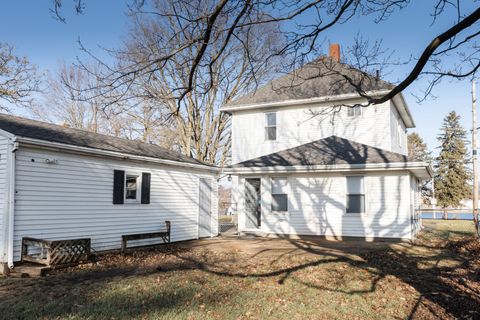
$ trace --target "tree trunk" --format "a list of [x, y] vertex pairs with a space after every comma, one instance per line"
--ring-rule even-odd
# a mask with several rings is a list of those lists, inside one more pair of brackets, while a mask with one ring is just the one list
[[448, 215], [447, 210], [448, 209], [444, 208], [443, 217], [444, 220], [448, 220]]

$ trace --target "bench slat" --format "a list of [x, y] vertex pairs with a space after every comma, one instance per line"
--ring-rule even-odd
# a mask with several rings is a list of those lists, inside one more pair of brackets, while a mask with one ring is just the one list
[[127, 248], [127, 242], [131, 240], [140, 240], [144, 239], [161, 238], [165, 244], [170, 242], [170, 235], [171, 225], [170, 221], [165, 221], [166, 229], [167, 230], [163, 230], [155, 232], [143, 233], [126, 235], [122, 235], [122, 243], [121, 252], [125, 252]]

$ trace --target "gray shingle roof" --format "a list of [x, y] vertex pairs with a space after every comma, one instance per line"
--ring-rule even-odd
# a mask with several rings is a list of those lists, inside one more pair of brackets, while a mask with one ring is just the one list
[[392, 84], [365, 73], [347, 64], [336, 62], [330, 58], [322, 57], [286, 75], [276, 79], [265, 85], [259, 88], [254, 92], [241, 97], [227, 105], [225, 109], [231, 106], [258, 104], [321, 97], [357, 93], [356, 87], [346, 80], [344, 76], [348, 76], [357, 85], [361, 85], [362, 91], [376, 91], [394, 88]]
[[363, 164], [386, 163], [400, 163], [409, 161], [407, 156], [359, 143], [335, 136], [331, 136], [326, 138], [292, 148], [249, 160], [230, 166], [234, 168], [269, 167], [278, 166], [303, 166], [324, 165]]
[[180, 162], [205, 165], [205, 163], [197, 160], [169, 150], [154, 144], [150, 144], [135, 140], [129, 140], [90, 132], [56, 125], [14, 116], [4, 114], [0, 114], [0, 129], [8, 132], [18, 137], [29, 138], [58, 143], [102, 150], [123, 153], [133, 155]]

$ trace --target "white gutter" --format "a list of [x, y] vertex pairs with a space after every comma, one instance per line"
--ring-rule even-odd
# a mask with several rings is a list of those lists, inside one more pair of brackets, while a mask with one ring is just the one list
[[125, 160], [131, 160], [155, 163], [171, 166], [182, 167], [206, 171], [209, 171], [217, 173], [222, 169], [212, 166], [188, 163], [177, 161], [161, 159], [143, 156], [140, 156], [111, 151], [90, 148], [72, 145], [29, 138], [17, 137], [17, 141], [24, 144], [60, 150], [66, 150], [83, 153], [109, 157], [119, 158]]
[[[361, 99], [362, 97], [357, 93], [350, 93], [348, 94], [334, 95], [319, 97], [304, 99], [296, 99], [280, 101], [264, 103], [245, 104], [226, 106], [220, 108], [220, 111], [224, 112], [237, 111], [248, 110], [260, 108], [265, 108], [283, 106], [291, 106], [314, 103], [327, 102], [338, 101], [352, 99]], [[370, 91], [366, 92], [367, 95], [372, 96], [381, 96], [386, 94], [390, 92], [389, 90], [382, 90], [380, 91]]]
[[224, 171], [227, 174], [244, 174], [267, 173], [298, 173], [321, 172], [343, 172], [355, 170], [370, 171], [374, 171], [385, 170], [389, 171], [398, 170], [426, 170], [428, 175], [432, 175], [430, 166], [424, 162], [410, 162], [406, 163], [384, 163], [376, 164], [330, 165], [295, 166], [280, 166], [258, 167], [225, 168]]
[[14, 245], [14, 221], [15, 199], [15, 180], [16, 160], [15, 153], [18, 149], [18, 143], [15, 138], [11, 138], [8, 147], [8, 154], [7, 163], [8, 167], [7, 174], [8, 174], [7, 181], [7, 200], [8, 198], [7, 207], [7, 224], [8, 222], [7, 232], [8, 236], [7, 241], [7, 266], [12, 269], [14, 265], [13, 249]]

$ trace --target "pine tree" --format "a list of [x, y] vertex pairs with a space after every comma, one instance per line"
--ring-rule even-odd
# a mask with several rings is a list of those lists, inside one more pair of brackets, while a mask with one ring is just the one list
[[436, 160], [435, 167], [436, 171], [434, 180], [437, 204], [444, 209], [444, 219], [447, 219], [446, 208], [459, 206], [461, 201], [467, 198], [471, 195], [471, 188], [469, 183], [471, 179], [471, 174], [468, 165], [470, 161], [467, 149], [466, 130], [460, 125], [460, 116], [454, 111], [452, 111], [444, 118], [440, 134], [436, 137], [440, 143], [440, 152]]
[[[425, 162], [430, 164], [432, 161], [432, 154], [428, 149], [427, 145], [419, 134], [414, 132], [407, 135], [408, 150], [408, 154], [409, 158], [416, 161], [420, 161]], [[420, 185], [422, 198], [423, 203], [430, 204], [430, 199], [432, 196], [432, 188], [431, 181], [425, 181]]]

